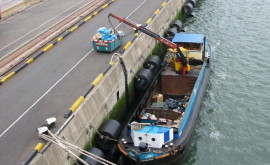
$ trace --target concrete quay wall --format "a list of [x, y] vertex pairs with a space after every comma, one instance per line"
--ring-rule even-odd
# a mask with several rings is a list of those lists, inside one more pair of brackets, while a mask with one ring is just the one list
[[[104, 119], [108, 118], [110, 112], [117, 101], [117, 92], [121, 96], [123, 95], [125, 90], [124, 81], [124, 76], [120, 64], [116, 63], [108, 72], [97, 86], [91, 92], [85, 99], [75, 112], [74, 116], [66, 127], [62, 131], [59, 136], [72, 143], [82, 148], [94, 138], [95, 128], [97, 129], [101, 124]], [[127, 49], [123, 55], [123, 60], [126, 66], [128, 73], [128, 82], [130, 83], [134, 75], [141, 66], [146, 58], [150, 55], [152, 50], [156, 44], [156, 40], [142, 33], [133, 43], [129, 49]], [[160, 12], [152, 21], [149, 25], [148, 29], [161, 35], [168, 29], [169, 25], [183, 6], [186, 0], [169, 0], [165, 7]], [[30, 165], [52, 165], [56, 164], [67, 165], [74, 163], [69, 157], [67, 152], [54, 144], [53, 144], [42, 154], [38, 153], [36, 157], [31, 161]]]

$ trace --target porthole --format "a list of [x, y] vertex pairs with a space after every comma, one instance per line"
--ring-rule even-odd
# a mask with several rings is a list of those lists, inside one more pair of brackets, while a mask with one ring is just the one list
[[139, 140], [142, 140], [142, 137], [139, 137]]
[[152, 138], [152, 141], [155, 141], [155, 138]]

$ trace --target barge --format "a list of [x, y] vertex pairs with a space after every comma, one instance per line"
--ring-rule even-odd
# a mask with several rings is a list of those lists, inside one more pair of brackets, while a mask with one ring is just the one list
[[[176, 34], [172, 42], [152, 32], [141, 26], [134, 25], [123, 18], [110, 14], [110, 15], [124, 23], [125, 23], [160, 41], [168, 46], [168, 51], [164, 59], [153, 54], [146, 62], [143, 69], [136, 75], [134, 84], [136, 92], [136, 96], [139, 100], [134, 112], [126, 124], [122, 127], [116, 120], [110, 120], [101, 127], [100, 132], [103, 136], [96, 136], [97, 145], [105, 152], [117, 146], [121, 154], [118, 164], [130, 165], [134, 164], [153, 165], [175, 164], [184, 160], [190, 146], [199, 114], [201, 105], [209, 77], [211, 67], [212, 55], [211, 48], [204, 34], [180, 33]], [[117, 142], [111, 139], [118, 139]]]
[[[202, 36], [198, 38], [201, 42], [200, 45], [202, 45], [200, 50], [189, 50], [189, 56], [202, 56], [203, 50], [205, 44], [205, 57], [207, 60], [201, 62], [197, 61], [192, 64], [190, 63], [191, 69], [184, 75], [176, 72], [175, 67], [161, 66], [159, 71], [143, 97], [135, 112], [121, 134], [119, 140], [118, 147], [123, 156], [125, 164], [174, 164], [183, 160], [191, 143], [194, 132], [196, 122], [200, 111], [200, 107], [207, 84], [210, 72], [211, 56], [211, 49], [206, 40], [203, 39], [203, 35], [179, 33], [173, 40], [173, 42], [182, 42], [183, 37], [188, 36], [191, 38], [186, 38], [185, 43], [198, 43], [197, 41], [193, 41], [191, 36]], [[181, 37], [179, 41], [177, 37]]]

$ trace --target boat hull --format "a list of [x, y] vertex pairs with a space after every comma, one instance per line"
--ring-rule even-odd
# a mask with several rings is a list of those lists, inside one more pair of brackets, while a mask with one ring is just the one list
[[[211, 68], [211, 57], [210, 55], [209, 63], [205, 61], [202, 68], [200, 72], [200, 76], [198, 78], [196, 82], [197, 86], [194, 87], [193, 92], [194, 94], [194, 90], [196, 90], [195, 94], [194, 99], [192, 102], [192, 108], [190, 109], [190, 113], [184, 129], [180, 136], [178, 140], [173, 140], [174, 145], [177, 146], [181, 145], [183, 146], [183, 150], [181, 152], [173, 153], [168, 154], [167, 156], [162, 158], [150, 160], [134, 160], [134, 158], [131, 158], [123, 154], [123, 164], [135, 165], [139, 164], [146, 165], [162, 165], [166, 164], [170, 165], [177, 164], [181, 163], [185, 158], [187, 154], [191, 144], [193, 135], [194, 135], [196, 123], [200, 112], [201, 105], [205, 91], [206, 90], [209, 77]], [[127, 133], [124, 130], [122, 134], [123, 134]], [[146, 96], [150, 94], [146, 92]], [[143, 100], [146, 97], [142, 97]], [[126, 137], [126, 135], [125, 135], [121, 137]]]

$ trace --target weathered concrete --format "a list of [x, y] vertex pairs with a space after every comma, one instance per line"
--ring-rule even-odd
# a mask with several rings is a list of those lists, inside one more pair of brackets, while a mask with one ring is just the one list
[[6, 19], [15, 14], [33, 5], [42, 1], [43, 0], [24, 0], [24, 1], [13, 6], [9, 8], [2, 11], [2, 19]]
[[[98, 128], [101, 124], [104, 118], [107, 118], [110, 111], [117, 101], [117, 92], [119, 91], [120, 95], [123, 95], [125, 89], [124, 86], [124, 78], [120, 64], [118, 62], [104, 77], [97, 87], [90, 93], [83, 103], [79, 106], [74, 115], [74, 118], [70, 122], [63, 130], [59, 136], [64, 138], [68, 141], [81, 147], [84, 147], [90, 141], [95, 130], [93, 128]], [[130, 71], [136, 72], [140, 68], [144, 61], [150, 54], [156, 43], [154, 39], [144, 34], [135, 40], [131, 47], [124, 53], [123, 59], [126, 65], [128, 72], [129, 82], [131, 81], [133, 75]], [[148, 29], [161, 35], [163, 34], [184, 4], [185, 0], [170, 0], [163, 10], [162, 9], [158, 16], [154, 18]], [[37, 164], [47, 165], [56, 164], [66, 165], [71, 163], [71, 161], [67, 159], [67, 152], [55, 145], [51, 145], [43, 154], [38, 154], [30, 164], [34, 165]]]

